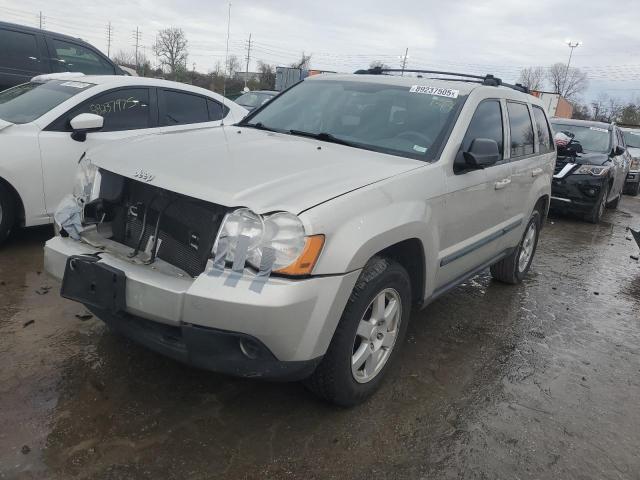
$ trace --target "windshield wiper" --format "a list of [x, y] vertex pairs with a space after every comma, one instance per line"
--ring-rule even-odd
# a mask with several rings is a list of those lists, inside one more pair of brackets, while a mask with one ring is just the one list
[[354, 146], [354, 144], [345, 140], [339, 138], [329, 133], [325, 132], [315, 133], [292, 129], [287, 132], [293, 135], [302, 136], [317, 139], [323, 141], [349, 146]]
[[278, 130], [265, 126], [262, 122], [258, 122], [254, 124], [250, 123], [239, 123], [238, 126], [254, 128], [260, 130], [275, 132], [280, 132], [280, 130]]

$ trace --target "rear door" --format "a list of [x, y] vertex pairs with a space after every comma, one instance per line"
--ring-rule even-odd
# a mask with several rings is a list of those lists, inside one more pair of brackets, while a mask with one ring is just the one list
[[[153, 99], [155, 90], [144, 87], [128, 87], [115, 89], [95, 95], [56, 120], [40, 133], [39, 139], [45, 187], [45, 199], [47, 214], [52, 215], [63, 197], [72, 191], [77, 163], [82, 154], [89, 149], [105, 143], [121, 141], [128, 138], [158, 132], [156, 103]], [[70, 120], [80, 113], [94, 113], [104, 117], [104, 126], [102, 130], [88, 134], [85, 142], [79, 142], [71, 139]]]
[[[455, 162], [458, 166], [446, 172], [447, 190], [441, 236], [440, 267], [437, 280], [437, 287], [443, 287], [471, 271], [494, 259], [504, 250], [504, 231], [508, 226], [507, 197], [511, 188], [511, 168], [504, 151], [505, 132], [501, 102], [497, 99], [485, 99], [478, 104], [467, 129]], [[501, 158], [495, 165], [481, 170], [470, 170], [463, 168], [464, 164], [462, 152], [468, 151], [472, 141], [477, 138], [486, 138], [495, 140], [499, 147]]]
[[221, 125], [222, 119], [229, 113], [229, 108], [214, 100], [208, 97], [194, 93], [170, 89], [158, 89], [159, 119], [159, 123], [164, 132], [187, 130], [197, 128], [212, 127]]
[[32, 77], [44, 73], [48, 73], [48, 63], [46, 57], [44, 59], [42, 54], [43, 50], [42, 37], [35, 33], [13, 29], [9, 27], [0, 27], [0, 90], [2, 90], [29, 81]]

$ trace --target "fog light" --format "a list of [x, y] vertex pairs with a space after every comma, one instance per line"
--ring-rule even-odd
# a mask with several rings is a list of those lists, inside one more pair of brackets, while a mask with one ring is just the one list
[[260, 346], [254, 341], [250, 339], [243, 339], [245, 338], [239, 340], [239, 345], [240, 349], [244, 355], [250, 359], [258, 359], [260, 352]]
[[589, 195], [594, 196], [596, 192], [595, 189], [591, 188], [593, 189], [589, 189], [588, 192]]

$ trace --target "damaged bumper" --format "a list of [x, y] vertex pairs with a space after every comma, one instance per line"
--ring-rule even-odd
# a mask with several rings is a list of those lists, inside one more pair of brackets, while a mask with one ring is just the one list
[[251, 288], [256, 276], [248, 270], [242, 276], [234, 277], [227, 270], [221, 276], [212, 276], [207, 271], [193, 279], [173, 266], [160, 260], [149, 266], [126, 257], [131, 248], [106, 240], [106, 248], [94, 247], [84, 242], [57, 236], [45, 244], [45, 269], [58, 279], [64, 279], [68, 258], [76, 256], [100, 257], [96, 263], [122, 273], [124, 280], [124, 309], [100, 309], [88, 302], [82, 302], [100, 318], [115, 329], [154, 350], [181, 361], [211, 370], [238, 375], [290, 379], [307, 375], [325, 353], [348, 298], [360, 271], [342, 275], [315, 277], [298, 280], [270, 277], [259, 292]]
[[555, 209], [585, 212], [591, 211], [598, 202], [603, 188], [608, 178], [596, 177], [585, 175], [570, 175], [563, 178], [553, 178], [552, 187], [551, 207]]

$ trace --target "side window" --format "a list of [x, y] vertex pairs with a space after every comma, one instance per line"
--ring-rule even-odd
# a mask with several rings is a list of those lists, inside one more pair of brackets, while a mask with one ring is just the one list
[[35, 72], [39, 71], [39, 56], [37, 43], [35, 35], [26, 33], [9, 30], [0, 30], [0, 45], [3, 45], [0, 49], [0, 65], [10, 68]]
[[130, 88], [117, 90], [98, 95], [84, 102], [69, 115], [65, 127], [70, 128], [68, 122], [75, 116], [81, 113], [91, 113], [104, 116], [104, 126], [101, 132], [119, 131], [150, 128], [151, 124], [149, 101], [149, 91], [145, 88]]
[[227, 115], [229, 111], [229, 107], [223, 105], [215, 100], [207, 99], [207, 103], [209, 116], [209, 121], [215, 121], [222, 120]]
[[507, 102], [507, 107], [511, 136], [511, 158], [534, 154], [534, 132], [529, 111], [526, 104], [511, 102]]
[[209, 122], [209, 114], [207, 106], [207, 99], [201, 96], [192, 94], [168, 90], [163, 90], [164, 108], [161, 119], [161, 124], [167, 126], [189, 124], [205, 122]]
[[495, 140], [498, 145], [501, 158], [502, 160], [504, 153], [504, 149], [502, 111], [499, 101], [495, 100], [485, 100], [479, 104], [472, 118], [462, 143], [462, 147], [461, 151], [468, 151], [474, 138], [486, 138]]
[[80, 45], [55, 39], [51, 39], [54, 50], [54, 69], [60, 72], [81, 72], [87, 74], [94, 74], [98, 75], [115, 74], [115, 68], [95, 52], [90, 49]]
[[548, 121], [543, 109], [537, 106], [533, 106], [533, 111], [536, 123], [540, 153], [545, 153], [553, 150], [552, 135]]

